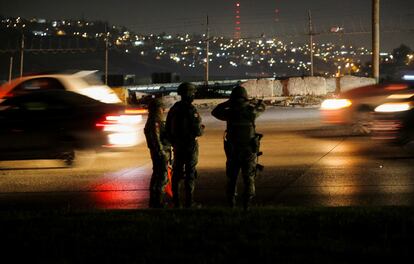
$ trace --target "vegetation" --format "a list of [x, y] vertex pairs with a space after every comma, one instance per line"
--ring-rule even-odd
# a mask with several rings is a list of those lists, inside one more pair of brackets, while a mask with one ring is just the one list
[[133, 210], [84, 212], [62, 211], [0, 211], [0, 222], [3, 244], [3, 258], [13, 257], [13, 263], [18, 261], [65, 263], [78, 262], [117, 262], [156, 263], [160, 262], [193, 263], [272, 263], [283, 262], [294, 263], [298, 262], [315, 263], [340, 263], [386, 261], [396, 262], [410, 255], [414, 230], [414, 208], [409, 207], [353, 208], [253, 208], [249, 211], [233, 210], [218, 208], [187, 210]]

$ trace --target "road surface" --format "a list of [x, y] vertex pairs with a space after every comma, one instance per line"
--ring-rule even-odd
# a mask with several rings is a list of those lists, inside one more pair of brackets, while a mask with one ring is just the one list
[[[257, 131], [264, 134], [262, 149], [264, 155], [260, 157], [260, 163], [265, 166], [264, 171], [258, 173], [256, 181], [257, 194], [254, 204], [258, 206], [371, 206], [394, 205], [414, 205], [414, 155], [411, 149], [383, 145], [366, 137], [351, 137], [342, 130], [324, 126], [320, 123], [318, 108], [282, 108], [274, 107], [268, 109], [257, 121]], [[126, 209], [147, 208], [149, 179], [152, 171], [149, 153], [143, 139], [142, 143], [132, 150], [121, 152], [98, 153], [91, 151], [79, 152], [79, 163], [73, 168], [65, 168], [60, 161], [47, 160], [35, 161], [16, 161], [0, 162], [0, 208], [68, 208], [91, 209]], [[205, 135], [199, 139], [200, 151], [198, 170], [199, 176], [196, 187], [196, 199], [206, 207], [225, 206], [225, 158], [222, 146], [222, 140], [225, 123], [214, 119], [207, 110], [201, 110], [206, 129]], [[242, 192], [242, 181], [240, 180], [238, 189]]]

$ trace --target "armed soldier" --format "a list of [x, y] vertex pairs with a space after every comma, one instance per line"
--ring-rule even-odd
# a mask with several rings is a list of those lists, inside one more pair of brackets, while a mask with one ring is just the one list
[[164, 106], [160, 97], [150, 102], [148, 109], [148, 118], [144, 130], [148, 148], [149, 148], [153, 165], [153, 172], [150, 183], [150, 193], [149, 208], [162, 208], [165, 192], [165, 187], [168, 182], [168, 165], [171, 155], [171, 144], [167, 139], [165, 127], [165, 122], [163, 116]]
[[230, 207], [236, 206], [237, 184], [237, 180], [240, 169], [241, 171], [244, 183], [243, 202], [244, 209], [248, 209], [252, 199], [255, 195], [255, 179], [259, 142], [261, 135], [256, 133], [255, 128], [255, 120], [261, 113], [265, 111], [265, 106], [262, 101], [249, 101], [246, 89], [241, 86], [236, 86], [232, 91], [229, 100], [216, 106], [212, 111], [212, 115], [218, 119], [227, 122], [227, 128], [225, 138], [224, 146], [227, 159], [226, 166], [226, 173], [227, 179], [226, 194]]
[[184, 179], [185, 193], [185, 202], [184, 206], [188, 208], [196, 206], [193, 199], [194, 190], [197, 173], [196, 166], [198, 162], [198, 145], [197, 138], [203, 134], [204, 126], [201, 122], [201, 117], [192, 103], [195, 95], [196, 89], [193, 84], [185, 82], [179, 85], [177, 92], [181, 96], [181, 100], [173, 105], [168, 114], [166, 126], [169, 138], [173, 146], [174, 160], [173, 164], [172, 183], [173, 202], [176, 208], [180, 208], [180, 201], [179, 188], [181, 179]]

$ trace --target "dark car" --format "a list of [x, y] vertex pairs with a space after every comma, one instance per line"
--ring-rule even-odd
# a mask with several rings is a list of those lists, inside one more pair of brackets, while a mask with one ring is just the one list
[[70, 166], [74, 160], [74, 154], [77, 149], [130, 146], [136, 144], [137, 130], [137, 124], [141, 121], [139, 116], [125, 114], [125, 107], [121, 105], [104, 103], [80, 94], [63, 90], [45, 90], [22, 95], [11, 97], [0, 103], [0, 160], [53, 159], [62, 159]]
[[375, 108], [373, 131], [373, 135], [374, 139], [378, 139], [400, 144], [403, 145], [414, 141], [414, 91], [409, 92], [397, 93], [389, 96], [387, 100], [382, 104]]

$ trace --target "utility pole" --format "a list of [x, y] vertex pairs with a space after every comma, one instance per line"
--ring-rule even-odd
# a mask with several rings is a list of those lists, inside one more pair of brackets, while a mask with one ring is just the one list
[[22, 33], [21, 45], [20, 56], [20, 77], [24, 76], [23, 75], [24, 65], [24, 52], [25, 44], [24, 33]]
[[205, 83], [206, 87], [208, 87], [209, 79], [209, 54], [210, 46], [209, 42], [210, 42], [209, 18], [207, 14], [206, 21], [207, 28], [206, 33], [206, 61], [205, 78]]
[[105, 85], [108, 85], [108, 59], [109, 51], [108, 53], [109, 45], [109, 36], [108, 27], [106, 23], [105, 28], [105, 79]]
[[377, 83], [379, 82], [380, 74], [380, 20], [380, 0], [373, 0], [372, 3], [372, 74]]
[[13, 56], [10, 57], [9, 72], [9, 81], [10, 83], [12, 78], [13, 64]]
[[310, 54], [310, 76], [313, 77], [314, 75], [314, 68], [313, 47], [313, 37], [314, 35], [312, 21], [312, 17], [311, 10], [308, 10], [309, 24], [309, 36]]

